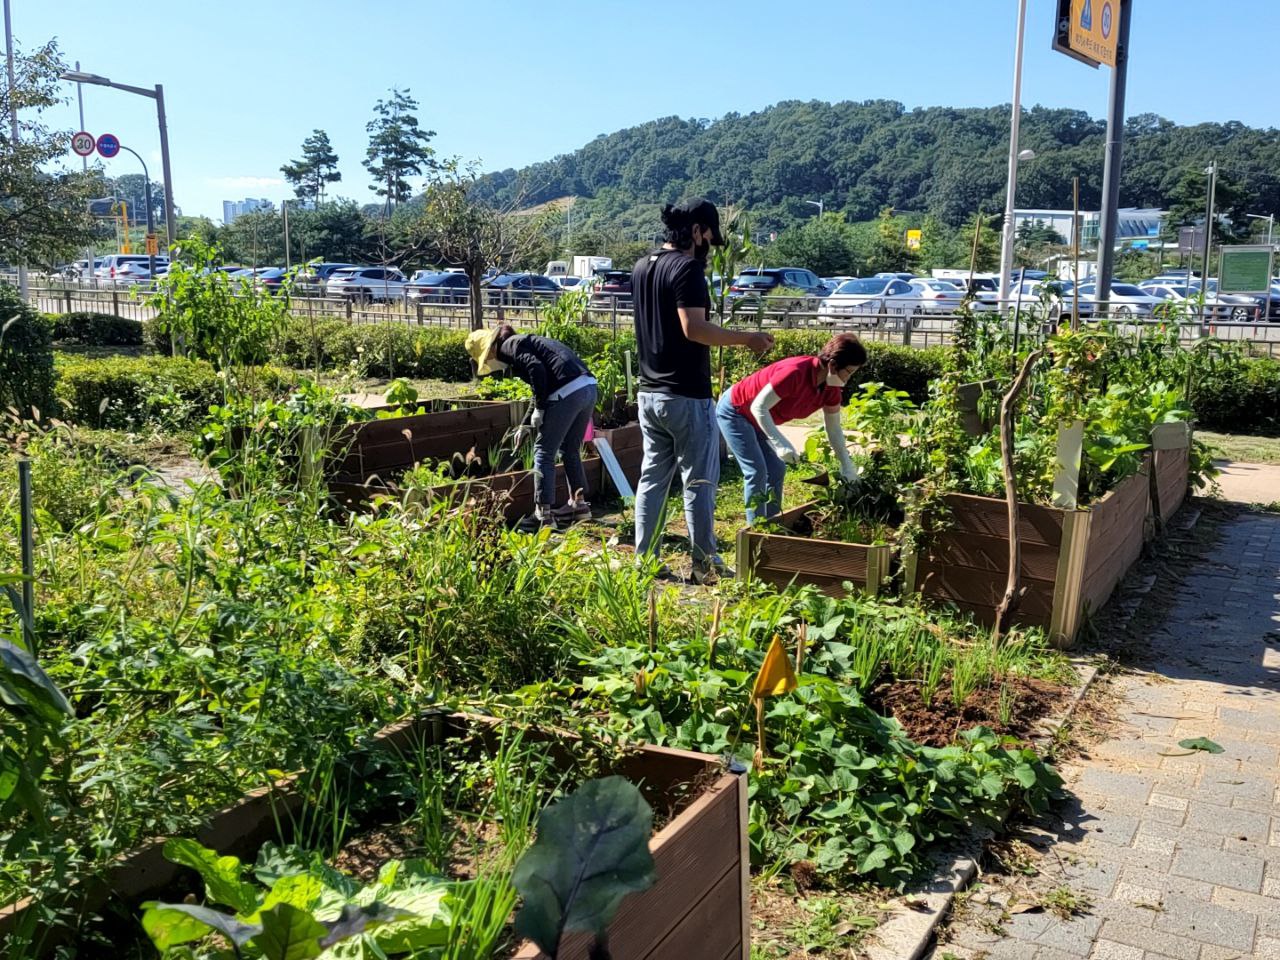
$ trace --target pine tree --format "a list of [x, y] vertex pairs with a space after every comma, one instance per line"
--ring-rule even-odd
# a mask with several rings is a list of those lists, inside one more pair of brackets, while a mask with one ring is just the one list
[[333, 150], [326, 132], [317, 128], [302, 144], [302, 158], [284, 165], [280, 168], [286, 179], [294, 188], [295, 195], [300, 199], [310, 199], [317, 206], [321, 203], [326, 184], [341, 181], [341, 174], [337, 169], [338, 157]]
[[378, 195], [384, 197], [388, 216], [394, 206], [409, 199], [413, 191], [407, 177], [421, 174], [424, 169], [435, 170], [434, 151], [428, 144], [436, 132], [421, 129], [414, 113], [419, 105], [408, 92], [392, 88], [390, 99], [377, 101], [374, 109], [376, 116], [366, 126], [370, 139], [364, 164], [375, 182], [370, 188]]

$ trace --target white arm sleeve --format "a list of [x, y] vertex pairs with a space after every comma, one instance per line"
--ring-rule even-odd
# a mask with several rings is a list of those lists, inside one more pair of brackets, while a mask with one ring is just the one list
[[796, 455], [794, 447], [781, 433], [774, 422], [770, 410], [781, 400], [772, 386], [767, 384], [750, 404], [750, 411], [776, 454], [784, 460], [789, 454], [793, 459]]
[[840, 413], [836, 411], [826, 411], [824, 415], [824, 425], [828, 441], [839, 462], [839, 468], [841, 476], [851, 481], [857, 476], [857, 472], [848, 452], [847, 445], [842, 426]]

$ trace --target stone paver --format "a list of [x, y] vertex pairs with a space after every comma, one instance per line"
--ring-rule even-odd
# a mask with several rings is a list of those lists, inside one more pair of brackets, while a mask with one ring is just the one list
[[[994, 926], [972, 906], [955, 921], [931, 956], [936, 960], [945, 954], [1052, 960], [1280, 960], [1280, 516], [1243, 513], [1223, 523], [1218, 538], [1165, 604], [1164, 620], [1148, 630], [1149, 654], [1143, 668], [1116, 680], [1122, 724], [1064, 774], [1072, 798], [1025, 833], [1026, 841], [1040, 851], [1040, 889], [1063, 886], [1090, 900], [1068, 921], [1043, 913], [1020, 914]], [[1224, 747], [1220, 755], [1182, 749], [1177, 741], [1204, 736]], [[1269, 501], [1280, 499], [1280, 467], [1266, 477], [1267, 491], [1248, 491]]]

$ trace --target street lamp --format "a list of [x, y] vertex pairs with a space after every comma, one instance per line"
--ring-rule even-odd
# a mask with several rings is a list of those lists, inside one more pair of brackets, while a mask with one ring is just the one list
[[1262, 215], [1246, 214], [1246, 218], [1264, 220], [1268, 221], [1267, 238], [1267, 243], [1270, 247], [1272, 243], [1272, 237], [1275, 217], [1274, 214]]
[[172, 183], [163, 87], [158, 83], [151, 89], [113, 82], [107, 78], [88, 72], [76, 70], [62, 72], [61, 78], [68, 81], [109, 87], [153, 99], [156, 103], [165, 194], [164, 198], [166, 225], [167, 245], [171, 247], [175, 241], [175, 227], [173, 203], [173, 187]]
[[1015, 49], [1015, 56], [1006, 193], [1006, 205], [1002, 236], [999, 288], [999, 309], [1004, 309], [1009, 302], [1013, 255], [1015, 202], [1017, 176], [1017, 165], [1021, 157], [1018, 150], [1020, 115], [1020, 99], [1027, 0], [1019, 0]]
[[818, 215], [821, 219], [824, 209], [824, 205], [823, 201], [819, 200], [818, 201], [806, 200], [804, 203], [818, 207]]

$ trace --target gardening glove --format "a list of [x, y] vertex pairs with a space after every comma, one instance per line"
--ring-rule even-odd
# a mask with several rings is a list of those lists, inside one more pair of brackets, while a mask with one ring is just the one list
[[542, 424], [544, 417], [544, 411], [539, 408], [535, 408], [531, 416], [530, 424], [534, 430], [539, 430]]
[[782, 443], [776, 443], [772, 444], [774, 451], [784, 464], [791, 465], [799, 463], [801, 459], [799, 454], [791, 443], [783, 439]]

